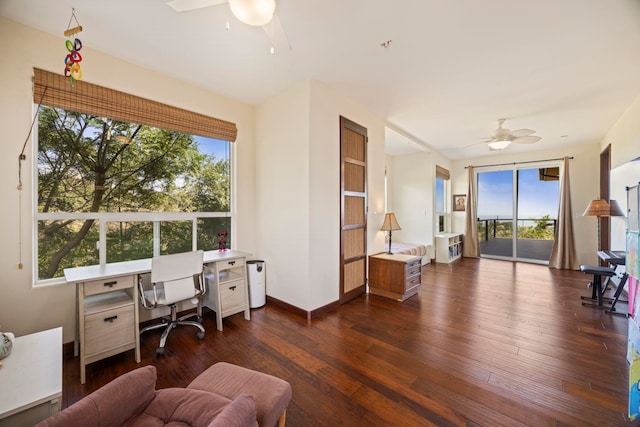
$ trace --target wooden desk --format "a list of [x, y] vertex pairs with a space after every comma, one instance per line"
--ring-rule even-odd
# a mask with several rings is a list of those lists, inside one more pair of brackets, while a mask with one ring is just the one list
[[0, 370], [0, 427], [31, 426], [60, 411], [62, 392], [62, 327], [57, 328], [19, 337], [15, 339], [12, 352], [8, 357], [2, 360], [3, 366]]
[[[151, 272], [151, 258], [102, 265], [96, 265], [64, 269], [65, 278], [68, 283], [75, 283], [77, 287], [76, 300], [76, 340], [75, 353], [80, 355], [81, 384], [86, 382], [86, 365], [133, 348], [136, 362], [140, 363], [138, 285], [138, 275]], [[223, 251], [204, 251], [203, 262], [207, 268], [219, 268], [235, 260], [239, 260], [236, 265], [243, 267], [231, 269], [236, 274], [243, 274], [236, 281], [236, 290], [244, 292], [239, 304], [234, 304], [234, 309], [244, 311], [246, 320], [249, 320], [248, 288], [246, 280], [245, 259], [249, 254], [237, 251]], [[218, 329], [222, 329], [221, 318], [223, 317], [224, 295], [220, 297], [220, 290], [218, 286], [209, 293], [215, 295], [208, 299], [206, 294], [204, 303], [216, 312], [219, 319]]]

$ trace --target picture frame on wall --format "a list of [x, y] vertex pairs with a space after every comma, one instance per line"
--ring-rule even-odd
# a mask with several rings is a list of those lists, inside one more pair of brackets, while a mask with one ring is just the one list
[[456, 194], [458, 195], [453, 195], [452, 208], [453, 211], [465, 211], [466, 209], [466, 195], [462, 194]]

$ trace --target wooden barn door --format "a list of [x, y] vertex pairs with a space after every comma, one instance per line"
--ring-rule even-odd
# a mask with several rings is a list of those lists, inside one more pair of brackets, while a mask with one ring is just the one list
[[340, 128], [341, 156], [340, 160], [341, 170], [340, 184], [341, 204], [340, 257], [340, 304], [345, 303], [364, 293], [366, 289], [366, 225], [367, 203], [367, 185], [366, 181], [367, 171], [367, 129], [343, 117], [340, 117]]

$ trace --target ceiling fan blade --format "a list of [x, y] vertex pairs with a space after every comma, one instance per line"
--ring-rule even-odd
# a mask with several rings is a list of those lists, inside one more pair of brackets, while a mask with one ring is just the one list
[[535, 131], [530, 129], [517, 129], [519, 130], [514, 130], [510, 132], [512, 136], [517, 137], [527, 136], [532, 134], [536, 132]]
[[227, 0], [172, 0], [165, 3], [171, 8], [178, 12], [188, 11], [207, 7], [222, 4], [227, 2]]
[[530, 144], [538, 142], [541, 138], [542, 137], [534, 136], [521, 136], [523, 137], [518, 137], [514, 138], [511, 142], [516, 143], [526, 144]]

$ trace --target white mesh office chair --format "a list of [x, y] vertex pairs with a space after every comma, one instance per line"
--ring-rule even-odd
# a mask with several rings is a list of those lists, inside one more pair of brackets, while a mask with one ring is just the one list
[[[144, 328], [140, 331], [141, 336], [146, 331], [161, 328], [165, 328], [160, 340], [160, 344], [156, 351], [157, 355], [162, 355], [169, 332], [177, 325], [190, 325], [199, 328], [197, 335], [198, 339], [204, 339], [205, 329], [201, 324], [202, 320], [202, 297], [205, 292], [205, 286], [203, 278], [203, 250], [152, 257], [151, 284], [146, 289], [144, 281], [140, 277], [139, 284], [139, 294], [142, 306], [149, 310], [163, 306], [169, 306], [171, 311], [170, 316], [164, 317], [161, 323], [152, 325]], [[183, 301], [190, 301], [197, 305], [197, 312], [177, 318], [177, 309], [176, 304]], [[185, 320], [197, 315], [197, 321]]]

